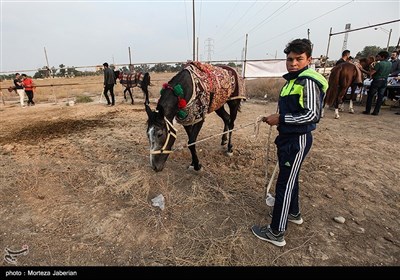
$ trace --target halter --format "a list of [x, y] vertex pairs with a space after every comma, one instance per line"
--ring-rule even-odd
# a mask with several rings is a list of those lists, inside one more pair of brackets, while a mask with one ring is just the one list
[[169, 154], [173, 152], [172, 150], [166, 150], [166, 148], [170, 138], [170, 136], [174, 137], [175, 139], [177, 138], [176, 134], [177, 130], [169, 120], [165, 117], [164, 118], [164, 119], [166, 123], [167, 133], [167, 137], [165, 142], [163, 146], [160, 150], [150, 150], [150, 154]]

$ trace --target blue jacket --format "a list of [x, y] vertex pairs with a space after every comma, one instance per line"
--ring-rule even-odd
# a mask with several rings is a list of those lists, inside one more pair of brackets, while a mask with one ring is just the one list
[[296, 72], [289, 72], [282, 77], [286, 79], [286, 82], [281, 91], [278, 104], [279, 108], [280, 120], [279, 124], [277, 128], [280, 134], [305, 134], [315, 129], [316, 125], [319, 121], [322, 113], [323, 103], [328, 85], [327, 80], [320, 74], [310, 68], [306, 67]]

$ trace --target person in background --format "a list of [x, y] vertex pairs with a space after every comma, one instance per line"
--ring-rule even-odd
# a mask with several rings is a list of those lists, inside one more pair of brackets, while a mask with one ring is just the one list
[[328, 86], [328, 82], [325, 78], [310, 67], [312, 51], [312, 43], [307, 39], [295, 39], [288, 44], [284, 50], [286, 57], [286, 66], [288, 73], [282, 77], [287, 81], [281, 90], [278, 103], [279, 112], [265, 117], [261, 120], [272, 126], [276, 125], [279, 133], [275, 140], [279, 167], [279, 173], [275, 188], [275, 200], [271, 224], [263, 226], [254, 225], [251, 229], [254, 235], [260, 239], [281, 247], [286, 244], [284, 237], [288, 221], [299, 225], [304, 223], [300, 213], [299, 198], [299, 174], [302, 163], [311, 148], [313, 140], [312, 132], [321, 118], [323, 103]]
[[34, 87], [35, 87], [32, 79], [25, 74], [22, 74], [22, 83], [26, 94], [28, 98], [27, 106], [34, 106], [35, 104], [34, 100], [33, 102], [34, 94], [34, 90], [33, 92]]
[[24, 101], [25, 93], [23, 84], [21, 80], [21, 76], [20, 73], [16, 73], [15, 75], [14, 84], [16, 91], [20, 98], [20, 103], [21, 107], [25, 107]]
[[344, 50], [342, 53], [342, 57], [337, 61], [335, 65], [339, 65], [340, 64], [348, 61], [350, 57], [350, 51], [348, 50]]
[[389, 60], [391, 63], [391, 71], [389, 77], [397, 77], [400, 73], [400, 63], [399, 56], [398, 58], [399, 52], [397, 51], [393, 51], [391, 54], [390, 60]]
[[372, 115], [378, 115], [382, 104], [385, 91], [387, 87], [387, 80], [391, 70], [391, 63], [387, 60], [390, 54], [386, 51], [380, 51], [376, 56], [377, 63], [375, 64], [370, 72], [370, 76], [372, 77], [372, 80], [370, 88], [368, 92], [366, 106], [366, 110], [361, 113], [369, 115], [370, 111], [372, 106], [372, 101], [375, 94], [377, 94], [377, 99], [374, 110]]
[[[113, 106], [115, 105], [114, 86], [116, 82], [114, 71], [110, 68], [107, 62], [105, 62], [104, 64], [103, 62], [104, 70], [104, 89], [103, 93], [107, 101], [107, 105], [109, 106]], [[111, 98], [111, 103], [108, 95], [108, 92], [110, 92]]]

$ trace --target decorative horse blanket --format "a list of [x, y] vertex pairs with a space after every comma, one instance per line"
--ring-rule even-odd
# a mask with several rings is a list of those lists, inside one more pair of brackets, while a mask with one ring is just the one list
[[192, 62], [184, 68], [191, 74], [193, 85], [193, 93], [191, 98], [188, 102], [186, 107], [181, 110], [186, 111], [187, 115], [184, 119], [176, 118], [178, 123], [184, 126], [192, 125], [204, 119], [206, 115], [222, 107], [228, 100], [237, 99], [246, 99], [244, 92], [244, 85], [242, 77], [240, 77], [234, 69], [226, 65], [215, 66], [208, 64], [203, 64], [199, 62]]
[[137, 86], [140, 85], [143, 80], [144, 74], [141, 72], [132, 73], [126, 72], [125, 73], [121, 72], [119, 75], [120, 83], [126, 87], [132, 88]]

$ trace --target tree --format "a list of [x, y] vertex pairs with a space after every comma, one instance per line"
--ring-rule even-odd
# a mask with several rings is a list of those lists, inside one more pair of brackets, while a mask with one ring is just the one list
[[382, 48], [377, 46], [365, 46], [363, 50], [362, 51], [357, 53], [355, 58], [359, 59], [359, 58], [363, 57], [374, 56], [375, 57], [377, 53], [379, 53], [381, 51], [386, 50], [386, 48]]
[[60, 70], [60, 75], [61, 77], [65, 77], [66, 72], [65, 65], [64, 64], [60, 64], [59, 66]]
[[54, 66], [51, 68], [52, 75], [53, 79], [55, 77], [57, 70]]

